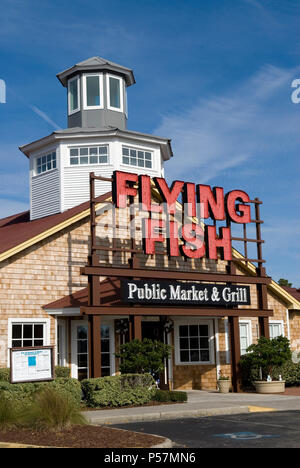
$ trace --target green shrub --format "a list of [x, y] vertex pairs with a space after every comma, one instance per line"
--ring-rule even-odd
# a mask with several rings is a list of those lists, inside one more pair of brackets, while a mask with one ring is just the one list
[[71, 376], [71, 369], [67, 367], [57, 366], [55, 368], [55, 378], [70, 378]]
[[282, 379], [286, 381], [286, 386], [299, 386], [300, 384], [300, 363], [294, 363], [290, 360], [284, 364], [280, 367], [276, 367], [273, 372], [274, 379], [277, 380], [279, 379], [279, 375], [281, 375]]
[[86, 418], [81, 414], [80, 409], [70, 394], [59, 391], [52, 386], [48, 386], [36, 393], [33, 400], [26, 406], [21, 414], [21, 421], [24, 426], [36, 429], [61, 430], [69, 426], [87, 424]]
[[10, 399], [2, 392], [0, 392], [0, 430], [5, 430], [15, 426], [18, 420], [18, 412], [17, 407], [14, 401]]
[[170, 391], [170, 393], [171, 401], [182, 402], [187, 402], [187, 393], [182, 391]]
[[1, 381], [5, 381], [9, 382], [10, 380], [10, 369], [8, 368], [0, 368], [0, 383]]
[[187, 394], [186, 392], [178, 391], [174, 391], [156, 390], [156, 391], [153, 397], [153, 401], [166, 402], [186, 402], [187, 400]]
[[11, 384], [5, 381], [0, 381], [0, 392], [7, 398], [14, 401], [21, 402], [28, 401], [33, 399], [36, 393], [43, 389], [48, 388], [52, 388], [61, 394], [68, 395], [78, 406], [81, 401], [81, 387], [80, 383], [76, 379], [64, 378], [58, 378], [50, 382], [28, 383]]
[[125, 374], [134, 373], [141, 374], [148, 373], [152, 375], [158, 374], [164, 370], [164, 360], [169, 358], [172, 349], [170, 346], [158, 341], [153, 341], [149, 339], [145, 339], [141, 341], [137, 339], [135, 339], [125, 344], [120, 346], [120, 353], [116, 353], [116, 357], [121, 359], [120, 368], [121, 373]]
[[155, 381], [151, 375], [140, 375], [133, 374], [129, 375], [125, 375], [106, 377], [82, 380], [81, 384], [86, 404], [91, 407], [116, 407], [132, 405], [141, 405], [147, 403], [151, 400], [155, 390]]

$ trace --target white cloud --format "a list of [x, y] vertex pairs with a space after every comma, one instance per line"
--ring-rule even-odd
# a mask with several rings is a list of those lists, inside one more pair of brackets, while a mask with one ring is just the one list
[[290, 88], [292, 80], [299, 72], [299, 68], [288, 70], [268, 65], [256, 73], [237, 88], [226, 92], [221, 87], [218, 94], [205, 99], [199, 99], [193, 108], [172, 115], [164, 116], [161, 124], [153, 133], [172, 137], [174, 158], [166, 167], [167, 174], [172, 179], [180, 177], [201, 182], [206, 182], [219, 175], [228, 168], [241, 166], [245, 161], [272, 154], [276, 157], [280, 146], [284, 143], [287, 147], [299, 140], [299, 115], [297, 106], [290, 106]]

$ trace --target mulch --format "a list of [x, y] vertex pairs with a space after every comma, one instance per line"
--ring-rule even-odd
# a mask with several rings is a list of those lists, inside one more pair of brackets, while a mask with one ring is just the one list
[[59, 432], [51, 431], [37, 431], [26, 429], [12, 429], [5, 431], [0, 431], [0, 441], [4, 442], [20, 444], [27, 444], [36, 446], [70, 448], [149, 448], [154, 445], [157, 445], [163, 442], [162, 438], [151, 435], [124, 430], [111, 428], [103, 426], [95, 426], [87, 425], [85, 426], [74, 426]]
[[296, 396], [300, 396], [300, 386], [296, 386], [298, 387], [286, 387], [285, 390], [284, 395]]

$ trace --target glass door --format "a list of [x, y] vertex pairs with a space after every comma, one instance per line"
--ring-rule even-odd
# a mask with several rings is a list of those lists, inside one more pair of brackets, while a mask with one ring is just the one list
[[[88, 323], [85, 321], [72, 321], [72, 377], [81, 380], [89, 378], [89, 368]], [[107, 376], [111, 375], [115, 372], [114, 357], [114, 329], [113, 322], [106, 322], [101, 324], [101, 372], [102, 376]]]

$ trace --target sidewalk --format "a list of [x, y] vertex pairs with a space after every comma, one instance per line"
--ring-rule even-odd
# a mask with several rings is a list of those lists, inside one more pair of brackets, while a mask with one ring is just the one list
[[166, 405], [148, 406], [132, 408], [126, 408], [107, 410], [97, 410], [87, 411], [83, 413], [88, 419], [91, 424], [115, 424], [131, 422], [197, 417], [238, 414], [263, 411], [287, 411], [296, 410], [300, 411], [300, 396], [272, 395], [262, 395], [249, 393], [235, 394], [237, 393], [221, 394], [215, 391], [202, 391], [194, 390], [188, 392], [188, 403]]

